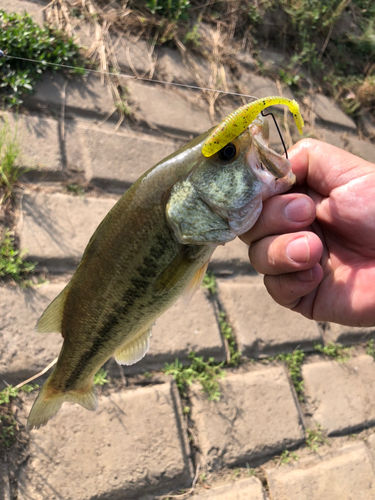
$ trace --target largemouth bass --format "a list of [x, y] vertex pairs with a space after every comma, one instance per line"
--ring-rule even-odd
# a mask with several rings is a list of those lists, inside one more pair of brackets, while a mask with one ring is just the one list
[[[211, 256], [216, 247], [232, 240], [252, 227], [261, 213], [263, 201], [274, 195], [287, 191], [296, 180], [289, 161], [268, 148], [268, 121], [260, 115], [255, 117], [261, 109], [256, 108], [255, 116], [251, 115], [251, 124], [242, 123], [240, 131], [227, 142], [219, 130], [209, 131], [196, 138], [146, 172], [126, 192], [101, 223], [90, 240], [79, 265], [69, 283], [47, 308], [37, 323], [37, 332], [61, 332], [64, 341], [56, 366], [35, 400], [28, 421], [28, 429], [41, 427], [58, 411], [64, 401], [75, 402], [90, 410], [98, 408], [93, 379], [98, 369], [113, 355], [118, 363], [130, 365], [140, 360], [148, 351], [152, 323], [183, 294], [192, 295], [201, 283]], [[213, 152], [201, 149], [212, 144], [220, 151]]]

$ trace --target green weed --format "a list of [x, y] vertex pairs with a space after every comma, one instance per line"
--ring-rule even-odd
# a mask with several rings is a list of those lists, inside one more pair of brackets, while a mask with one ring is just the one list
[[214, 358], [210, 358], [206, 361], [201, 357], [196, 356], [194, 352], [189, 354], [192, 363], [188, 366], [184, 366], [177, 358], [174, 363], [164, 365], [164, 373], [168, 375], [172, 375], [175, 380], [180, 393], [185, 397], [187, 396], [186, 391], [187, 387], [196, 381], [200, 383], [203, 389], [208, 395], [208, 399], [212, 401], [219, 401], [221, 395], [218, 380], [224, 376], [224, 372], [222, 370], [224, 363], [216, 363]]
[[208, 290], [211, 296], [216, 295], [217, 295], [217, 286], [216, 279], [214, 275], [211, 271], [207, 271], [203, 279], [202, 286], [204, 288]]
[[255, 469], [250, 467], [248, 462], [246, 462], [247, 474], [250, 477], [252, 477], [256, 475], [256, 473]]
[[78, 184], [74, 183], [69, 183], [66, 187], [65, 189], [70, 193], [71, 193], [76, 196], [83, 196], [85, 191], [83, 187]]
[[232, 479], [235, 479], [239, 477], [241, 472], [240, 469], [235, 469], [233, 470]]
[[[18, 15], [14, 13], [7, 14], [4, 10], [0, 10], [0, 46], [4, 53], [19, 58], [31, 59], [35, 62], [3, 57], [0, 61], [0, 69], [2, 76], [0, 86], [0, 102], [9, 106], [21, 105], [23, 94], [30, 94], [33, 90], [35, 84], [45, 70], [62, 71], [60, 67], [51, 67], [49, 63], [83, 67], [83, 60], [79, 53], [79, 47], [63, 33], [47, 26], [41, 27], [27, 14]], [[76, 69], [72, 73], [82, 73], [82, 70]]]
[[25, 170], [17, 168], [17, 159], [20, 153], [20, 147], [17, 138], [17, 127], [12, 131], [9, 122], [5, 119], [2, 124], [0, 132], [0, 204], [8, 198], [12, 193], [14, 184]]
[[97, 372], [94, 377], [94, 385], [98, 385], [102, 386], [105, 384], [109, 383], [109, 380], [105, 377], [107, 377], [108, 371], [106, 371], [102, 368], [100, 368]]
[[281, 70], [280, 69], [279, 74], [281, 80], [284, 84], [293, 88], [298, 88], [298, 82], [300, 78], [300, 74], [293, 74], [291, 71], [287, 70]]
[[314, 348], [316, 351], [326, 355], [327, 356], [332, 358], [339, 362], [346, 362], [350, 359], [350, 355], [351, 347], [344, 347], [339, 344], [334, 344], [333, 342], [329, 342], [329, 344], [325, 346], [318, 344], [314, 344]]
[[201, 44], [201, 36], [199, 32], [199, 23], [196, 23], [191, 30], [187, 32], [184, 39], [184, 43], [186, 44], [190, 44], [194, 47], [199, 47]]
[[158, 13], [163, 17], [176, 20], [182, 19], [181, 20], [187, 19], [190, 7], [190, 0], [147, 0], [147, 6], [152, 14]]
[[18, 428], [18, 425], [11, 407], [12, 400], [18, 396], [20, 391], [21, 392], [29, 393], [40, 386], [36, 384], [33, 385], [27, 384], [18, 389], [10, 385], [8, 386], [0, 392], [0, 447], [9, 449], [16, 440], [16, 436]]
[[226, 320], [226, 316], [224, 312], [220, 312], [219, 319], [219, 324], [220, 330], [223, 336], [227, 341], [229, 349], [230, 355], [230, 360], [226, 363], [231, 366], [238, 366], [240, 363], [242, 354], [241, 351], [237, 351], [236, 343], [233, 335], [233, 331], [232, 327], [228, 324]]
[[279, 460], [278, 461], [279, 465], [286, 465], [292, 462], [293, 461], [298, 461], [299, 459], [298, 455], [294, 452], [288, 451], [290, 450], [284, 450], [280, 456], [275, 458]]
[[373, 357], [375, 360], [375, 344], [374, 339], [371, 339], [367, 342], [366, 347], [366, 354]]
[[25, 251], [21, 252], [14, 247], [14, 239], [10, 230], [6, 228], [2, 239], [0, 242], [0, 277], [10, 277], [20, 285], [26, 287], [32, 285], [31, 281], [25, 278], [35, 270], [36, 263], [28, 262], [24, 260]]
[[317, 452], [320, 445], [325, 444], [329, 444], [329, 442], [321, 425], [317, 423], [316, 424], [316, 428], [314, 429], [306, 429], [307, 438], [306, 439], [306, 444], [312, 451]]
[[205, 482], [207, 479], [207, 474], [205, 473], [201, 473], [199, 477], [200, 482]]
[[295, 389], [298, 396], [301, 401], [303, 400], [303, 396], [304, 384], [302, 377], [301, 369], [303, 361], [305, 357], [305, 353], [301, 350], [296, 350], [291, 353], [277, 355], [274, 359], [284, 362], [287, 366]]

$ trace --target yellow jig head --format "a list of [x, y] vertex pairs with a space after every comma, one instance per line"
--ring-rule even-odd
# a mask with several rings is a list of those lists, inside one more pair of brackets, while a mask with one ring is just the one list
[[243, 106], [228, 115], [215, 129], [205, 141], [202, 148], [202, 154], [206, 157], [210, 157], [225, 146], [233, 139], [242, 133], [246, 128], [257, 116], [262, 110], [270, 106], [280, 104], [287, 105], [293, 116], [298, 130], [301, 135], [304, 122], [300, 112], [298, 102], [279, 96], [272, 96], [259, 99]]

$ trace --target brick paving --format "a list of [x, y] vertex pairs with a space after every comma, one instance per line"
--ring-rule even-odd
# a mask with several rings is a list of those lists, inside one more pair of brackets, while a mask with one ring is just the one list
[[[193, 499], [314, 500], [373, 500], [375, 496], [375, 446], [374, 359], [364, 354], [363, 344], [375, 336], [375, 330], [312, 322], [276, 305], [267, 295], [261, 280], [249, 263], [246, 245], [238, 239], [216, 250], [209, 266], [217, 278], [218, 296], [200, 289], [188, 305], [179, 301], [156, 322], [148, 354], [141, 362], [122, 371], [126, 378], [119, 378], [120, 370], [113, 360], [106, 365], [113, 382], [99, 392], [99, 409], [95, 414], [68, 403], [46, 427], [30, 433], [30, 442], [24, 444], [24, 458], [11, 464], [0, 457], [0, 500], [156, 499], [159, 495], [178, 494], [195, 485]], [[8, 285], [0, 287], [0, 390], [7, 383], [15, 384], [40, 371], [57, 356], [63, 339], [59, 334], [40, 334], [33, 331], [36, 321], [48, 303], [58, 294], [70, 277], [61, 273], [73, 271], [93, 231], [121, 194], [145, 171], [189, 140], [212, 126], [207, 103], [191, 91], [151, 85], [138, 81], [127, 82], [133, 116], [115, 128], [118, 117], [110, 89], [96, 77], [68, 79], [60, 74], [45, 74], [33, 94], [25, 99], [27, 113], [17, 115], [22, 166], [38, 168], [28, 174], [20, 200], [16, 229], [21, 248], [27, 248], [30, 258], [47, 268], [51, 282], [28, 290]], [[164, 366], [177, 358], [187, 366], [190, 352], [222, 362], [228, 358], [228, 345], [220, 330], [219, 311], [224, 312], [243, 360], [239, 368], [224, 367], [225, 377], [220, 380], [221, 400], [211, 402], [198, 384], [191, 385], [183, 397], [173, 382], [160, 373]], [[154, 69], [158, 78], [195, 85], [194, 68], [186, 68], [179, 53], [170, 48], [151, 49], [145, 41], [127, 38], [117, 45], [117, 55], [121, 70], [147, 74]], [[314, 134], [324, 140], [373, 161], [375, 144], [359, 137], [354, 122], [326, 97], [318, 94], [311, 101], [316, 114]], [[251, 55], [242, 53], [236, 59], [242, 71], [237, 82], [226, 67], [229, 87], [260, 96], [279, 93], [274, 80], [258, 75]], [[286, 366], [263, 359], [299, 348], [308, 354], [302, 368], [304, 402], [298, 399]], [[314, 344], [332, 342], [355, 346], [347, 363], [338, 363], [314, 352]], [[0, 0], [0, 8], [21, 11], [27, 9], [41, 24], [45, 14], [39, 9], [49, 2], [25, 0]], [[308, 429], [320, 424], [332, 447], [318, 454], [308, 450], [305, 444]], [[78, 177], [84, 186], [90, 185], [92, 193], [74, 196], [63, 188]], [[21, 429], [34, 397], [34, 393], [22, 399], [17, 416]], [[295, 450], [302, 459], [282, 466], [280, 458], [285, 450]], [[88, 47], [92, 41], [93, 31], [88, 24], [81, 30], [81, 41]], [[216, 113], [221, 116], [235, 108], [240, 101], [226, 102]], [[203, 79], [208, 77], [208, 68], [199, 59], [196, 64]], [[281, 145], [272, 127], [270, 143], [279, 151]], [[357, 433], [357, 443], [343, 445], [340, 440]], [[1, 112], [15, 128], [16, 117], [10, 113]], [[208, 487], [202, 477], [207, 474], [213, 479]], [[289, 89], [283, 89], [284, 96], [294, 97]]]
[[219, 401], [209, 401], [199, 386], [194, 385], [191, 396], [192, 411], [191, 415], [198, 433], [198, 443], [205, 460], [211, 468], [216, 469], [224, 465], [232, 466], [240, 463], [253, 462], [258, 458], [275, 454], [287, 448], [302, 443], [304, 439], [304, 431], [300, 413], [298, 408], [284, 367], [272, 367], [249, 372], [227, 376], [220, 382], [221, 396]]
[[91, 413], [76, 405], [66, 405], [51, 423], [48, 433], [32, 431], [30, 443], [30, 460], [20, 468], [18, 479], [19, 499], [48, 500], [61, 498], [68, 500], [99, 498], [110, 498], [114, 500], [137, 497], [151, 491], [159, 490], [163, 493], [169, 489], [190, 486], [193, 473], [187, 436], [182, 416], [178, 393], [174, 384], [168, 383], [151, 387], [124, 391], [99, 398], [99, 409]]
[[319, 461], [308, 459], [288, 467], [275, 468], [266, 472], [272, 500], [319, 500], [323, 498], [327, 500], [355, 500], [370, 500], [375, 497], [375, 479], [370, 457], [365, 445], [361, 443], [352, 446], [348, 446], [342, 449], [334, 456], [321, 457]]
[[329, 361], [322, 361], [315, 363], [310, 363], [303, 366], [302, 373], [305, 384], [306, 394], [313, 407], [313, 418], [330, 434], [340, 434], [349, 433], [362, 428], [375, 425], [374, 387], [375, 383], [375, 361], [371, 356], [358, 356], [345, 362]]
[[258, 276], [250, 278], [246, 276], [230, 280], [219, 280], [218, 285], [220, 301], [231, 323], [235, 329], [239, 348], [245, 357], [256, 358], [276, 355], [285, 352], [291, 352], [298, 347], [307, 350], [313, 350], [313, 344], [321, 342], [321, 336], [317, 324], [278, 305], [271, 298], [263, 285], [262, 279]]

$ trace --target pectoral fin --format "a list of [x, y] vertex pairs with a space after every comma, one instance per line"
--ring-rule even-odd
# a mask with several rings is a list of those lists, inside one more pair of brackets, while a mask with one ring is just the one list
[[184, 300], [183, 298], [185, 304], [189, 302], [193, 296], [200, 286], [204, 278], [208, 265], [209, 261], [207, 261], [196, 273], [186, 289], [183, 295]]
[[43, 313], [39, 319], [35, 328], [37, 332], [44, 333], [62, 333], [62, 324], [63, 310], [66, 297], [68, 291], [69, 285], [67, 285], [53, 301], [49, 305]]
[[148, 351], [150, 342], [151, 332], [151, 328], [147, 329], [147, 330], [140, 333], [132, 339], [123, 344], [120, 348], [116, 350], [115, 355], [114, 354], [117, 363], [127, 365], [131, 365], [139, 361], [145, 356]]
[[181, 253], [176, 256], [171, 263], [161, 274], [157, 279], [154, 285], [157, 294], [160, 295], [168, 292], [174, 288], [185, 275], [192, 263], [185, 253]]

